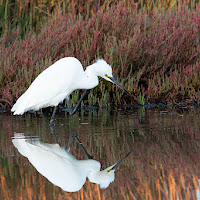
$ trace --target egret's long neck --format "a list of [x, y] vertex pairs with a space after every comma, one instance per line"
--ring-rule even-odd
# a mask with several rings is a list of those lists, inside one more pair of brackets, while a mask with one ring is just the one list
[[91, 89], [95, 87], [99, 84], [98, 76], [96, 74], [94, 68], [95, 70], [95, 62], [94, 64], [87, 67], [84, 73], [85, 73], [85, 77], [83, 78], [86, 80], [82, 81], [82, 82], [84, 86], [84, 89]]
[[83, 170], [88, 178], [89, 178], [91, 174], [91, 173], [97, 175], [100, 170], [100, 166], [101, 166], [99, 162], [95, 160], [91, 159], [87, 160], [77, 160], [77, 165], [79, 165], [81, 169], [82, 172]]
[[96, 70], [97, 72], [96, 67], [97, 69], [97, 63], [93, 63], [95, 64], [90, 65], [86, 68], [85, 73], [88, 75], [92, 75], [97, 76]]

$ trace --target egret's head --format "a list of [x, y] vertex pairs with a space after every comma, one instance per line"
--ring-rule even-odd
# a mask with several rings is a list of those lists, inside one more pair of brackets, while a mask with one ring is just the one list
[[100, 185], [100, 188], [107, 188], [110, 184], [110, 183], [114, 181], [115, 177], [115, 173], [114, 173], [115, 171], [129, 155], [131, 153], [130, 151], [127, 155], [118, 162], [115, 164], [101, 171], [97, 170], [99, 171], [90, 171], [88, 178], [89, 178], [89, 181]]
[[111, 166], [101, 171], [99, 171], [95, 173], [91, 173], [88, 177], [89, 181], [94, 183], [99, 184], [100, 188], [107, 188], [110, 184], [110, 183], [114, 181], [115, 177], [114, 171], [116, 170], [112, 170], [110, 169], [114, 166]]
[[130, 92], [115, 79], [112, 74], [112, 69], [110, 65], [108, 64], [107, 63], [107, 62], [102, 59], [101, 59], [97, 60], [97, 61], [94, 66], [95, 66], [94, 70], [95, 70], [96, 75], [101, 77], [108, 81], [109, 81], [116, 84], [117, 85], [128, 93], [130, 94]]
[[110, 65], [108, 64], [107, 63], [107, 62], [102, 59], [97, 60], [94, 64], [94, 70], [96, 75], [105, 79], [108, 81], [112, 82], [108, 77], [108, 76], [110, 77], [114, 76], [112, 74], [112, 69]]

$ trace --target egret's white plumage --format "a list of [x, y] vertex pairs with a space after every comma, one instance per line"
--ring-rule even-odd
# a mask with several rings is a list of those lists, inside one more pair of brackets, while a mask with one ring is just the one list
[[63, 148], [56, 144], [51, 144], [43, 143], [37, 139], [26, 139], [23, 133], [16, 133], [12, 141], [14, 145], [23, 156], [27, 157], [30, 162], [36, 169], [40, 173], [44, 176], [51, 182], [66, 191], [70, 192], [74, 192], [80, 190], [88, 177], [89, 181], [100, 185], [101, 188], [105, 188], [109, 186], [110, 183], [114, 181], [115, 176], [114, 171], [116, 171], [112, 169], [114, 165], [107, 168], [107, 169], [100, 171], [101, 166], [99, 162], [95, 160], [89, 159], [91, 160], [78, 160], [67, 151]]
[[111, 66], [106, 63], [103, 59], [98, 60], [93, 64], [87, 67], [85, 71], [84, 71], [82, 66], [78, 59], [71, 57], [66, 57], [59, 60], [52, 65], [46, 69], [40, 74], [38, 76], [33, 82], [27, 90], [17, 101], [12, 108], [11, 112], [14, 112], [14, 115], [20, 115], [27, 111], [32, 110], [38, 110], [45, 107], [52, 106], [56, 106], [60, 103], [71, 94], [74, 90], [79, 89], [89, 89], [93, 88], [97, 86], [99, 82], [98, 77], [99, 76], [111, 82], [114, 82], [108, 77], [112, 77], [112, 70]]

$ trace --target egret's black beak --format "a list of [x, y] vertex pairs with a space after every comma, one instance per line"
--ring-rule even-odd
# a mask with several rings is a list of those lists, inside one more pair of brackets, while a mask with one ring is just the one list
[[112, 79], [110, 80], [124, 90], [129, 94], [131, 95], [131, 93], [123, 86], [113, 77], [109, 77], [107, 78]]
[[132, 151], [130, 152], [123, 158], [118, 162], [109, 170], [106, 172], [109, 172], [113, 170], [116, 170], [122, 163], [130, 154]]

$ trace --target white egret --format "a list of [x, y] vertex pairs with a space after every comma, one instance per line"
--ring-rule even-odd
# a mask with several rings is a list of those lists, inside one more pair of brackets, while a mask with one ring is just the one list
[[[88, 93], [89, 90], [97, 86], [99, 82], [98, 77], [102, 77], [106, 80], [116, 84], [130, 94], [130, 92], [115, 79], [112, 74], [112, 70], [111, 66], [102, 59], [97, 60], [95, 63], [87, 67], [84, 72], [82, 65], [79, 60], [73, 57], [66, 57], [59, 60], [49, 67], [42, 72], [32, 83], [25, 93], [21, 96], [19, 98], [14, 105], [11, 110], [16, 115], [21, 115], [26, 112], [30, 110], [36, 111], [40, 109], [45, 107], [54, 106], [54, 110], [51, 119], [50, 124], [54, 123], [54, 118], [56, 110], [56, 106], [60, 103], [65, 99], [67, 100], [67, 105], [70, 115], [73, 115], [77, 110], [81, 102]], [[86, 90], [76, 106], [72, 112], [69, 103], [69, 96], [75, 89], [86, 89]]]
[[115, 176], [114, 172], [120, 165], [123, 161], [130, 153], [129, 153], [121, 160], [116, 164], [109, 167], [101, 171], [100, 170], [101, 164], [97, 161], [92, 159], [88, 160], [77, 160], [73, 155], [69, 153], [69, 147], [67, 151], [58, 144], [51, 144], [43, 143], [38, 139], [26, 139], [23, 133], [15, 133], [12, 141], [14, 145], [23, 156], [27, 157], [30, 162], [36, 169], [40, 173], [44, 176], [51, 182], [67, 192], [75, 192], [81, 189], [85, 182], [87, 177], [90, 182], [94, 183], [99, 184], [101, 188], [107, 188], [110, 183], [114, 181]]

